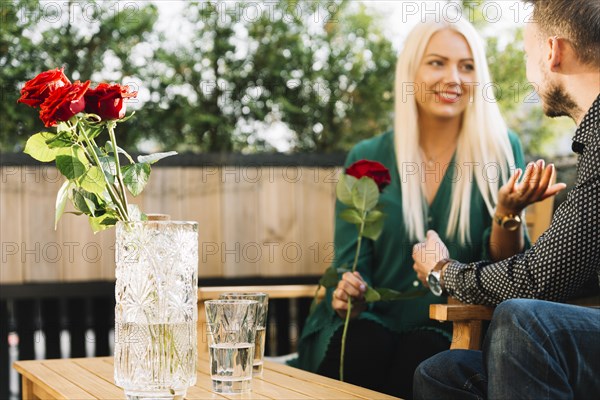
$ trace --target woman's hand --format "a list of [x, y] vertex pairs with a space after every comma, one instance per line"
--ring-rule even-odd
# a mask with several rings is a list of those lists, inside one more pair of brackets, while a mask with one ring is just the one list
[[498, 204], [495, 212], [501, 215], [505, 215], [509, 214], [518, 215], [529, 205], [555, 195], [559, 192], [566, 188], [566, 184], [562, 183], [551, 184], [552, 178], [555, 173], [555, 168], [553, 164], [545, 166], [544, 160], [540, 160], [528, 164], [521, 182], [517, 183], [522, 173], [521, 169], [517, 169], [506, 184], [501, 187], [498, 194]]
[[353, 298], [350, 318], [354, 318], [367, 308], [364, 296], [367, 286], [359, 272], [345, 272], [342, 277], [333, 293], [332, 300], [332, 307], [341, 318], [345, 318], [347, 313], [348, 305], [348, 299], [349, 297]]

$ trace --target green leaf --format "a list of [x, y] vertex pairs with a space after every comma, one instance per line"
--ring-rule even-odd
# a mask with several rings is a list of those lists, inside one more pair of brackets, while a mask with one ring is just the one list
[[110, 214], [106, 214], [98, 217], [94, 217], [90, 216], [88, 219], [92, 230], [94, 234], [98, 232], [109, 228], [115, 225], [119, 221], [114, 215]]
[[104, 179], [104, 175], [102, 170], [98, 167], [92, 165], [86, 172], [78, 181], [79, 185], [88, 192], [100, 195], [103, 193], [106, 188], [106, 183]]
[[72, 183], [68, 180], [66, 180], [58, 191], [55, 206], [55, 224], [54, 228], [56, 231], [58, 222], [63, 214], [66, 203], [68, 199], [69, 190], [71, 189]]
[[137, 159], [139, 163], [145, 163], [152, 164], [164, 158], [179, 154], [175, 151], [170, 151], [168, 152], [164, 152], [156, 153], [144, 156], [138, 156]]
[[87, 136], [89, 140], [93, 140], [94, 139], [100, 135], [104, 129], [104, 125], [100, 124], [96, 125], [87, 125], [86, 130]]
[[336, 195], [339, 201], [348, 206], [353, 206], [352, 197], [352, 188], [358, 180], [352, 176], [344, 174], [341, 174], [338, 181], [336, 188]]
[[83, 189], [79, 188], [73, 191], [73, 203], [76, 209], [87, 215], [92, 216], [96, 216], [96, 212], [100, 207], [97, 197], [92, 193], [90, 193]]
[[352, 204], [360, 211], [369, 211], [376, 207], [379, 198], [379, 190], [377, 185], [372, 178], [363, 177], [357, 181], [357, 182], [352, 189]]
[[322, 277], [321, 277], [318, 284], [326, 288], [331, 288], [337, 286], [339, 278], [338, 279], [338, 274], [336, 269], [333, 265], [326, 269], [326, 270]]
[[378, 239], [382, 232], [384, 224], [384, 219], [382, 218], [371, 222], [365, 223], [362, 236], [370, 239], [374, 241]]
[[372, 287], [368, 286], [366, 291], [364, 295], [366, 303], [367, 302], [375, 302], [380, 300], [381, 298], [380, 294], [374, 289]]
[[25, 146], [24, 153], [28, 154], [35, 159], [42, 162], [49, 162], [55, 160], [56, 156], [61, 153], [56, 149], [52, 149], [48, 146], [47, 141], [54, 139], [55, 135], [51, 133], [47, 132], [39, 132], [28, 139]]
[[85, 213], [74, 211], [67, 211], [63, 213], [66, 214], [70, 214], [78, 216], [82, 215]]
[[380, 297], [380, 301], [387, 301], [406, 300], [418, 298], [423, 296], [430, 292], [426, 289], [421, 289], [413, 290], [406, 292], [400, 292], [392, 289], [384, 288], [375, 288], [374, 290], [378, 293]]
[[341, 219], [352, 224], [359, 225], [363, 222], [361, 216], [357, 210], [350, 208], [342, 211], [339, 215]]
[[99, 157], [99, 159], [102, 169], [103, 170], [105, 175], [106, 175], [110, 184], [114, 183], [115, 178], [117, 171], [116, 164], [114, 158], [110, 156], [101, 156], [103, 157]]
[[53, 135], [54, 137], [46, 140], [47, 147], [51, 149], [56, 148], [60, 148], [71, 147], [75, 143], [71, 140], [69, 132], [60, 132], [59, 134]]
[[151, 170], [150, 164], [144, 163], [135, 163], [137, 164], [127, 165], [122, 167], [123, 175], [123, 180], [126, 187], [131, 192], [133, 196], [139, 195], [143, 190], [148, 181]]
[[376, 209], [375, 209], [368, 212], [365, 219], [366, 222], [374, 222], [384, 218], [385, 216], [386, 215], [382, 212]]
[[86, 171], [85, 165], [77, 158], [70, 155], [57, 155], [56, 158], [56, 166], [61, 173], [69, 180], [76, 179], [82, 176]]

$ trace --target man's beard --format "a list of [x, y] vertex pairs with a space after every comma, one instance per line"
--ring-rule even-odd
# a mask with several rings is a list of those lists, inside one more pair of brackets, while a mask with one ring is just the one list
[[556, 84], [549, 84], [549, 87], [547, 91], [541, 94], [544, 113], [549, 117], [556, 117], [567, 116], [575, 119], [580, 112], [580, 110], [578, 106], [568, 93], [565, 91], [563, 87]]

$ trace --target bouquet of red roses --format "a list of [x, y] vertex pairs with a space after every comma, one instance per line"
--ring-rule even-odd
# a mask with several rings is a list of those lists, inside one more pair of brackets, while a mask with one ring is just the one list
[[[133, 115], [126, 116], [126, 99], [135, 97], [138, 92], [131, 92], [129, 87], [116, 84], [100, 83], [92, 88], [90, 81], [72, 83], [65, 75], [62, 68], [42, 72], [23, 86], [18, 102], [40, 109], [39, 116], [46, 127], [56, 127], [56, 133], [44, 131], [31, 136], [27, 141], [24, 152], [43, 162], [55, 162], [57, 168], [66, 179], [56, 196], [55, 227], [63, 213], [67, 200], [71, 200], [78, 214], [86, 214], [94, 232], [105, 229], [115, 224], [118, 220], [127, 221], [144, 219], [144, 215], [133, 205], [128, 204], [126, 190], [135, 196], [141, 193], [149, 178], [151, 164], [176, 152], [159, 153], [138, 157], [136, 161], [125, 151], [117, 146], [115, 128], [118, 122], [123, 122]], [[102, 146], [97, 144], [96, 139], [106, 128], [110, 139]], [[121, 166], [119, 154], [129, 162]]]

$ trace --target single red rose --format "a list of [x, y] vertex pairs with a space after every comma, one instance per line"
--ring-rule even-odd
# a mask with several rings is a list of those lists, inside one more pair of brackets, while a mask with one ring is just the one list
[[38, 107], [44, 102], [53, 90], [70, 84], [71, 83], [67, 77], [63, 73], [64, 68], [59, 69], [57, 67], [56, 69], [43, 72], [39, 74], [34, 78], [28, 81], [21, 90], [21, 97], [16, 101], [18, 102], [26, 104], [32, 107]]
[[123, 99], [137, 97], [137, 92], [130, 92], [128, 86], [123, 86], [116, 84], [112, 85], [105, 83], [100, 83], [95, 89], [89, 89], [85, 96], [86, 104], [86, 112], [96, 114], [103, 120], [120, 119], [124, 117], [126, 112], [126, 105]]
[[90, 80], [83, 83], [77, 81], [67, 86], [60, 87], [51, 92], [49, 97], [41, 104], [40, 118], [44, 123], [46, 127], [55, 126], [58, 121], [66, 121], [76, 114], [84, 110], [85, 106], [85, 100], [84, 96], [90, 85]]
[[388, 169], [382, 164], [378, 162], [369, 160], [359, 160], [351, 165], [346, 169], [345, 173], [359, 179], [365, 176], [374, 180], [378, 187], [380, 192], [391, 182], [391, 177]]

